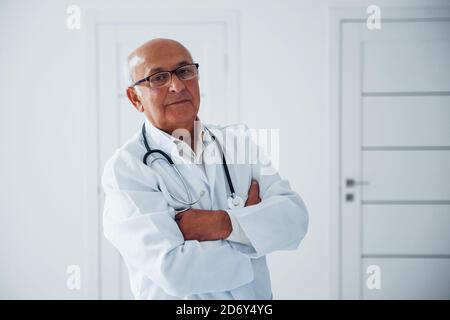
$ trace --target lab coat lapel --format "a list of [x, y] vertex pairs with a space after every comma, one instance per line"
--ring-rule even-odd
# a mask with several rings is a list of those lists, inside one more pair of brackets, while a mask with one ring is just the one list
[[212, 128], [208, 128], [215, 137], [216, 141], [210, 138], [208, 145], [205, 151], [207, 152], [208, 156], [203, 159], [208, 158], [205, 162], [205, 169], [209, 183], [210, 189], [211, 201], [213, 205], [215, 198], [214, 200], [215, 190], [217, 189], [216, 185], [216, 181], [218, 174], [220, 177], [220, 172], [217, 170], [223, 170], [222, 157], [218, 144], [222, 145], [223, 141], [221, 139], [221, 135], [220, 131], [218, 131]]
[[214, 163], [210, 164], [205, 163], [205, 169], [207, 176], [210, 192], [211, 205], [212, 204], [214, 203], [215, 183], [217, 171], [217, 164]]
[[182, 175], [186, 178], [186, 182], [194, 188], [200, 192], [200, 190], [205, 190], [205, 193], [209, 191], [208, 181], [204, 173], [201, 169], [197, 163], [189, 161], [181, 156], [177, 151], [173, 156], [173, 160], [178, 169]]

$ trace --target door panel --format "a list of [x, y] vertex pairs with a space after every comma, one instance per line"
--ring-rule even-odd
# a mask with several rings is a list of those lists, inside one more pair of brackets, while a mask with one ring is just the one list
[[391, 254], [389, 255], [404, 254], [414, 255], [423, 254], [450, 254], [450, 205], [404, 205], [363, 205], [363, 223], [362, 227], [363, 243], [363, 254], [368, 255]]
[[[364, 92], [385, 92], [444, 91], [450, 91], [450, 60], [447, 53], [450, 52], [450, 41], [410, 41], [399, 40], [394, 42], [392, 41], [366, 42], [363, 47], [364, 55], [364, 71]], [[446, 26], [450, 29], [450, 23]]]
[[407, 146], [409, 147], [420, 146], [432, 147], [437, 146], [441, 147], [450, 145], [450, 96], [378, 96], [374, 97], [363, 97], [363, 147], [386, 147]]
[[[370, 290], [364, 285], [363, 298], [368, 299], [448, 299], [450, 296], [450, 259], [444, 258], [445, 259], [436, 258], [432, 259], [426, 258], [365, 258], [363, 261], [363, 270], [367, 270], [367, 266], [374, 265], [379, 266], [381, 271], [381, 288], [378, 290], [374, 289]], [[364, 280], [367, 280], [367, 274]]]
[[363, 201], [450, 201], [450, 150], [398, 150], [392, 151], [389, 150], [385, 151], [363, 151], [363, 180], [369, 183], [363, 187]]

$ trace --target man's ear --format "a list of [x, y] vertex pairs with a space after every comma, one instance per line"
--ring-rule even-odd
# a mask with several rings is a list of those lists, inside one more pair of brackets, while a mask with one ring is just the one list
[[130, 101], [133, 105], [139, 112], [143, 112], [144, 110], [144, 108], [142, 104], [139, 96], [134, 88], [130, 87], [128, 87], [126, 91], [127, 96]]

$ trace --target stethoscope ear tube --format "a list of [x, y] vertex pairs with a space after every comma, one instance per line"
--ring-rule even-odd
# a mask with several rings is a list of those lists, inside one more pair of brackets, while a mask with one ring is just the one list
[[144, 164], [148, 165], [147, 164], [147, 160], [148, 156], [149, 156], [153, 153], [158, 153], [162, 155], [170, 164], [170, 165], [174, 165], [174, 163], [170, 157], [164, 152], [162, 150], [158, 150], [154, 149], [156, 150], [150, 150], [144, 155], [143, 160]]
[[[232, 196], [234, 197], [235, 193], [234, 187], [232, 181], [228, 168], [225, 156], [225, 154], [220, 144], [220, 143], [215, 142], [219, 148], [222, 155], [223, 166], [226, 177], [230, 190]], [[211, 133], [213, 141], [216, 141], [216, 137], [212, 134]]]
[[230, 174], [228, 168], [228, 166], [226, 160], [225, 154], [221, 146], [221, 144], [216, 141], [216, 137], [211, 133], [212, 139], [217, 142], [216, 143], [219, 149], [222, 154], [223, 167], [226, 177], [228, 185], [229, 186], [231, 195], [230, 196], [227, 200], [228, 205], [230, 209], [235, 208], [241, 208], [245, 206], [243, 199], [239, 196], [236, 195], [235, 191]]
[[143, 162], [146, 166], [147, 164], [147, 158], [153, 153], [158, 153], [165, 157], [168, 162], [172, 165], [174, 165], [174, 163], [170, 157], [166, 153], [161, 150], [156, 150], [158, 149], [152, 150], [151, 150], [148, 144], [145, 133], [145, 122], [142, 127], [142, 135], [144, 144], [147, 151], [143, 158]]

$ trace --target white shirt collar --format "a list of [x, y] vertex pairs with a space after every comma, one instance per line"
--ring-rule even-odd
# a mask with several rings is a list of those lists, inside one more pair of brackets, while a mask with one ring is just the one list
[[187, 162], [199, 161], [203, 151], [207, 144], [213, 140], [209, 132], [201, 121], [197, 115], [195, 122], [196, 129], [194, 129], [194, 135], [197, 134], [197, 140], [194, 154], [190, 146], [185, 142], [175, 137], [156, 127], [146, 118], [145, 121], [145, 125], [147, 136], [150, 136], [149, 144], [152, 144], [154, 148], [160, 149], [166, 152], [168, 152], [171, 157], [177, 155], [182, 158]]

